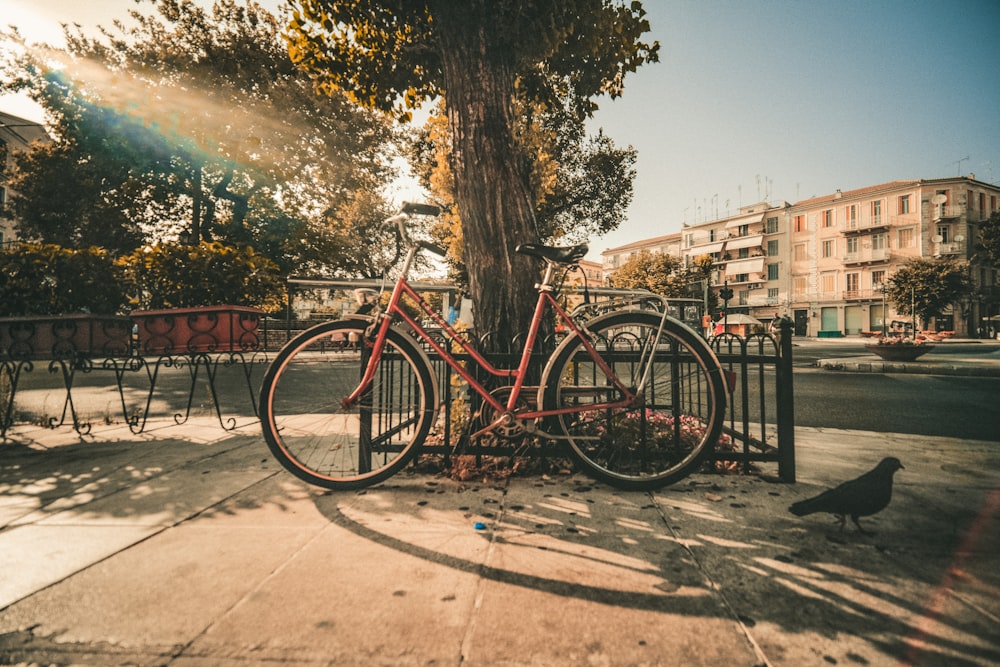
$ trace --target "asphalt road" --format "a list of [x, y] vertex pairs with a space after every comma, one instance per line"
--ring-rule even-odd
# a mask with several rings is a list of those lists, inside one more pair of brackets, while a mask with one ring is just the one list
[[[814, 343], [807, 346], [797, 346], [793, 349], [795, 417], [796, 425], [948, 437], [1000, 442], [1000, 378], [868, 373], [841, 373], [812, 367], [816, 359], [858, 356], [856, 347], [833, 344], [826, 346]], [[940, 347], [934, 352], [942, 354], [960, 354], [989, 353], [996, 348], [975, 343], [956, 343]]]

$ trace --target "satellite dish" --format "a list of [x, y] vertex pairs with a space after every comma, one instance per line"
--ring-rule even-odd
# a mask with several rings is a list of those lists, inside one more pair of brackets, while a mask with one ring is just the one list
[[963, 242], [965, 239], [964, 235], [958, 235], [954, 237], [956, 242], [959, 243]]
[[938, 205], [946, 203], [947, 199], [946, 195], [942, 194], [937, 194], [931, 198], [931, 203]]
[[935, 243], [941, 243], [943, 239], [944, 238], [940, 235], [934, 235], [931, 240]]

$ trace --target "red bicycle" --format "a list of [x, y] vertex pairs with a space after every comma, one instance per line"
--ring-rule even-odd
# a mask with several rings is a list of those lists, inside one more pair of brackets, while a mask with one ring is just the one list
[[[667, 300], [648, 293], [643, 297], [588, 304], [567, 313], [556, 298], [556, 276], [576, 266], [587, 252], [587, 245], [564, 247], [524, 244], [517, 251], [545, 262], [532, 321], [516, 368], [498, 368], [426, 303], [406, 280], [419, 250], [445, 253], [433, 244], [409, 238], [406, 222], [411, 215], [437, 215], [437, 207], [409, 203], [386, 223], [396, 223], [407, 253], [388, 302], [380, 312], [319, 324], [292, 338], [275, 357], [263, 379], [259, 404], [263, 433], [271, 452], [288, 471], [309, 483], [331, 489], [356, 489], [383, 481], [405, 466], [419, 451], [430, 434], [443, 428], [438, 380], [430, 355], [447, 364], [482, 401], [471, 438], [487, 435], [503, 438], [537, 437], [566, 443], [573, 458], [593, 477], [625, 489], [649, 491], [687, 476], [714, 448], [723, 427], [726, 396], [723, 372], [714, 352], [695, 331], [667, 314]], [[542, 369], [538, 386], [526, 384], [545, 312], [553, 310], [558, 329], [565, 332]], [[419, 320], [431, 319], [444, 336], [429, 335]], [[331, 345], [333, 340], [361, 340], [357, 350]], [[424, 315], [418, 319], [401, 306], [405, 299]], [[468, 362], [458, 360], [452, 350], [460, 348]], [[495, 378], [486, 385], [477, 377]]]

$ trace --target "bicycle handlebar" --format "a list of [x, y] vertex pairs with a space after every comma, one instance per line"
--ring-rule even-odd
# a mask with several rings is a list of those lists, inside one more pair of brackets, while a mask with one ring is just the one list
[[421, 215], [438, 216], [442, 210], [436, 205], [404, 202], [400, 212], [386, 219], [383, 223], [396, 225], [402, 242], [409, 246], [414, 245], [443, 257], [448, 253], [446, 249], [427, 241], [420, 240], [415, 242], [411, 239], [405, 224], [406, 220], [412, 215]]

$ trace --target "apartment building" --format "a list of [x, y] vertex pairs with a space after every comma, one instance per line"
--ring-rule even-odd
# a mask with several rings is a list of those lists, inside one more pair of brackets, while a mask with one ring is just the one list
[[[34, 141], [50, 141], [43, 125], [0, 111], [0, 163], [5, 169], [0, 171], [0, 213], [6, 208], [10, 192], [6, 184], [4, 170], [12, 166], [17, 152], [27, 150]], [[0, 215], [0, 243], [16, 239], [16, 221]]]
[[679, 258], [683, 256], [681, 249], [681, 233], [668, 234], [608, 249], [602, 252], [602, 276], [604, 281], [631, 258], [643, 252], [649, 252], [653, 254], [662, 253]]
[[806, 199], [792, 204], [763, 202], [741, 208], [737, 215], [684, 227], [679, 235], [667, 235], [610, 249], [602, 253], [605, 278], [641, 250], [671, 253], [689, 263], [704, 254], [713, 257], [712, 290], [728, 287], [734, 291], [727, 312], [748, 314], [766, 324], [780, 315], [794, 319], [796, 335], [833, 337], [880, 330], [894, 320], [908, 322], [913, 318], [897, 313], [885, 298], [881, 287], [898, 268], [912, 258], [953, 257], [970, 262], [970, 276], [976, 288], [972, 300], [955, 305], [933, 322], [934, 329], [955, 331], [960, 336], [979, 336], [986, 320], [1000, 309], [997, 268], [975, 250], [979, 224], [1000, 208], [1000, 187], [968, 177], [898, 181]]
[[969, 302], [955, 304], [932, 323], [934, 329], [954, 331], [960, 336], [979, 335], [979, 325], [996, 296], [996, 268], [975, 251], [979, 224], [998, 209], [999, 187], [968, 177], [898, 181], [799, 201], [784, 211], [789, 223], [791, 293], [788, 308], [798, 335], [823, 336], [851, 335], [864, 331], [880, 331], [893, 320], [908, 322], [913, 318], [897, 313], [885, 299], [881, 287], [898, 268], [913, 258], [951, 257], [970, 262], [970, 276], [976, 288], [976, 297]]
[[781, 254], [787, 253], [787, 224], [782, 224], [781, 212], [789, 206], [785, 201], [778, 205], [762, 203], [741, 207], [736, 215], [692, 225], [685, 225], [681, 233], [659, 237], [610, 249], [602, 253], [605, 277], [609, 276], [632, 256], [644, 251], [668, 253], [689, 264], [706, 255], [712, 257], [711, 289], [718, 291], [725, 286], [733, 290], [733, 297], [727, 305], [728, 312], [748, 314], [766, 323], [780, 314], [789, 301], [787, 265]]

